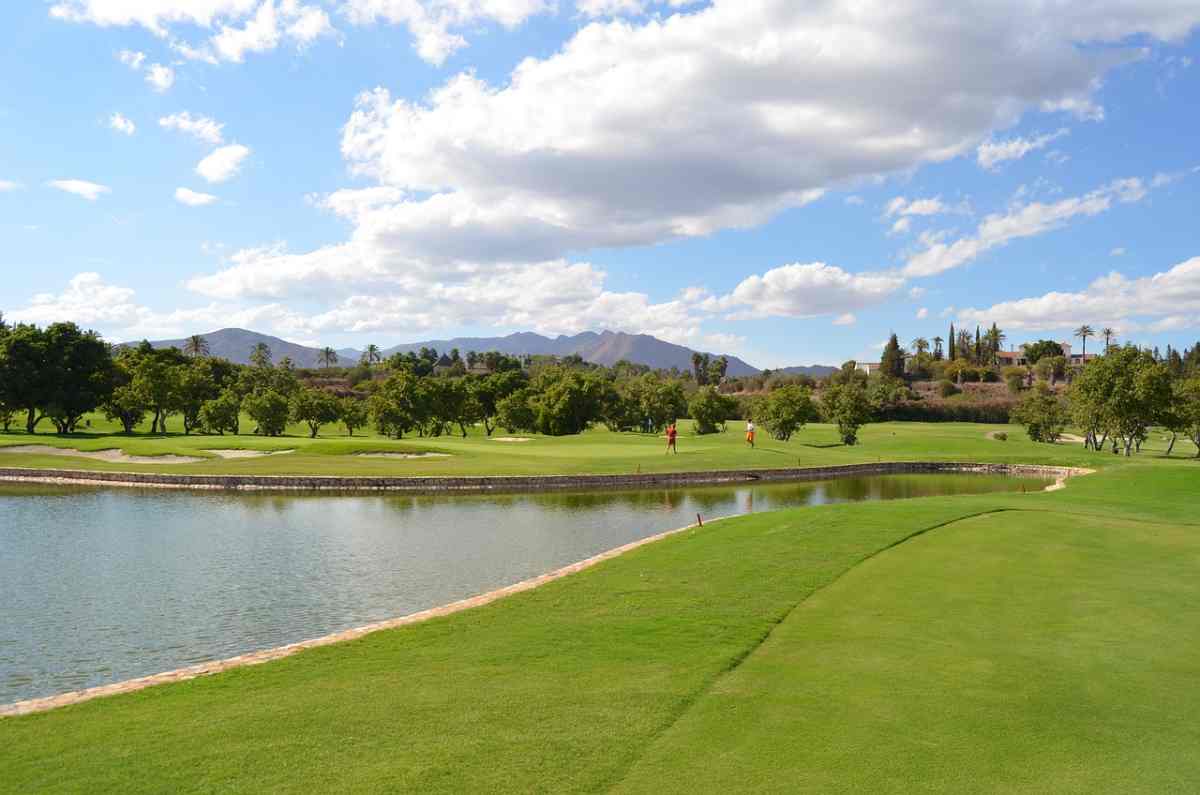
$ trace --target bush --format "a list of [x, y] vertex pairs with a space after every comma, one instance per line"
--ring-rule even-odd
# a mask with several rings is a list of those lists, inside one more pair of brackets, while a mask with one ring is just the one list
[[879, 421], [942, 422], [966, 422], [992, 424], [1008, 424], [1014, 404], [1010, 401], [993, 400], [985, 402], [906, 402], [879, 411]]
[[264, 392], [251, 394], [243, 400], [243, 407], [246, 412], [257, 424], [259, 433], [268, 436], [279, 436], [285, 431], [289, 415], [289, 403], [287, 398], [275, 391], [269, 390]]
[[1007, 441], [1008, 437], [1006, 432], [997, 432], [993, 434], [992, 438], [998, 441]]
[[961, 391], [951, 380], [942, 380], [938, 386], [938, 394], [944, 398], [959, 394]]
[[710, 434], [722, 429], [726, 421], [736, 417], [739, 413], [738, 401], [733, 398], [721, 394], [714, 389], [706, 387], [699, 389], [688, 405], [689, 414], [695, 423], [695, 429], [698, 434]]
[[786, 386], [772, 392], [768, 398], [761, 405], [755, 417], [776, 440], [789, 441], [792, 435], [815, 417], [816, 410], [807, 387], [793, 386]]

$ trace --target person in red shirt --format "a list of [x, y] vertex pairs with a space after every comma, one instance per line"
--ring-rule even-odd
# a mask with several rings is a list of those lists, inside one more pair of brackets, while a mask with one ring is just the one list
[[677, 433], [676, 425], [673, 421], [668, 427], [666, 432], [667, 436], [667, 452], [669, 453], [673, 452], [677, 454], [677, 449], [676, 445]]

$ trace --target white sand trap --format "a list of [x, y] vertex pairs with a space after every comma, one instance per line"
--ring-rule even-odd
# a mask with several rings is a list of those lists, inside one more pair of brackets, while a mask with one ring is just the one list
[[82, 458], [113, 463], [148, 464], [174, 464], [197, 463], [206, 460], [196, 457], [173, 455], [143, 456], [129, 455], [118, 449], [111, 449], [96, 451], [82, 451], [75, 449], [54, 447], [45, 445], [21, 445], [19, 446], [0, 447], [0, 453], [11, 453]]
[[223, 459], [247, 459], [289, 454], [296, 452], [292, 449], [273, 451], [265, 451], [234, 449], [209, 449], [205, 451], [213, 454]]
[[440, 453], [358, 453], [356, 457], [371, 458], [398, 459], [442, 458], [445, 457], [451, 457], [450, 454]]
[[507, 436], [503, 437], [495, 437], [491, 439], [491, 441], [507, 443], [523, 443], [532, 441], [532, 439], [524, 437], [516, 437]]
[[1063, 442], [1083, 443], [1086, 441], [1084, 437], [1073, 434], [1065, 433], [1060, 435], [1059, 440]]

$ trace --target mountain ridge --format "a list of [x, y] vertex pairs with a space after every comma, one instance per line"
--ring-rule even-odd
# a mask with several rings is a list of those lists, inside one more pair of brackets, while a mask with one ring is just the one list
[[[573, 335], [546, 336], [532, 332], [518, 332], [498, 337], [461, 337], [400, 344], [382, 350], [384, 358], [396, 353], [416, 351], [423, 347], [435, 348], [443, 354], [457, 347], [463, 354], [472, 350], [481, 353], [494, 350], [513, 356], [530, 355], [579, 356], [588, 362], [610, 366], [623, 359], [657, 369], [691, 370], [693, 349], [646, 335], [605, 330], [600, 332], [588, 331]], [[300, 368], [317, 368], [320, 348], [302, 345], [275, 336], [240, 328], [225, 328], [200, 335], [208, 342], [211, 355], [242, 364], [248, 363], [251, 351], [260, 341], [270, 346], [275, 362], [287, 356]], [[736, 356], [725, 354], [729, 362], [727, 373], [731, 377], [755, 375], [762, 371]], [[340, 364], [356, 363], [362, 352], [354, 348], [337, 349]], [[187, 338], [149, 341], [154, 348], [183, 347]], [[700, 351], [715, 357], [723, 354]]]

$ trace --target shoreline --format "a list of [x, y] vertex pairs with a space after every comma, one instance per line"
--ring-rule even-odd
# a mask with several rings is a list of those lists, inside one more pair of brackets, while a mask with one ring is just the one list
[[[638, 548], [701, 527], [695, 523], [633, 541], [582, 560], [508, 586], [410, 614], [276, 647], [246, 653], [232, 657], [94, 687], [0, 705], [0, 719], [39, 713], [105, 697], [134, 692], [158, 685], [186, 681], [242, 667], [257, 665], [291, 656], [304, 650], [355, 640], [376, 632], [419, 623], [489, 604], [500, 599], [533, 589], [623, 555]], [[909, 464], [894, 462], [890, 464], [849, 465], [859, 471], [864, 467], [923, 467], [904, 471], [982, 473], [1020, 475], [1053, 475], [1056, 481], [1042, 490], [1048, 493], [1063, 489], [1070, 477], [1094, 473], [1091, 469], [1039, 465], [923, 463]], [[706, 520], [708, 524], [735, 517], [725, 516]]]
[[765, 482], [811, 481], [861, 475], [944, 473], [969, 473], [1064, 478], [1092, 471], [1083, 468], [1042, 465], [968, 462], [895, 461], [816, 467], [722, 470], [664, 473], [502, 476], [412, 476], [378, 477], [348, 476], [196, 475], [8, 467], [0, 467], [0, 483], [9, 483], [219, 491], [380, 492], [427, 494], [450, 493], [524, 493], [615, 488], [639, 488]]

